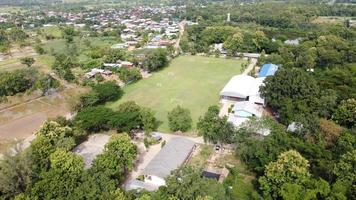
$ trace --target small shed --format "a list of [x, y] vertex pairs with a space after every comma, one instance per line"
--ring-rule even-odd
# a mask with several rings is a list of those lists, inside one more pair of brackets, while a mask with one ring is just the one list
[[203, 177], [213, 179], [219, 180], [221, 175], [217, 173], [204, 170], [202, 174]]

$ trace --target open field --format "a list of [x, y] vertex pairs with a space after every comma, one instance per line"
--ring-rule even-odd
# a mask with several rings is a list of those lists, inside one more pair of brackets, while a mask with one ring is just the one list
[[50, 62], [48, 62], [48, 57], [52, 57], [50, 56], [42, 55], [38, 55], [33, 48], [28, 46], [29, 47], [22, 47], [24, 48], [16, 47], [12, 48], [11, 53], [6, 55], [1, 55], [0, 60], [0, 72], [3, 71], [11, 71], [24, 68], [28, 67], [23, 64], [21, 64], [21, 58], [27, 57], [31, 57], [35, 59], [35, 63], [33, 64], [32, 68], [36, 68], [41, 71], [46, 72], [48, 72], [50, 67]]
[[50, 27], [45, 27], [40, 29], [41, 32], [45, 35], [49, 35], [54, 37], [55, 38], [62, 38], [62, 32], [58, 26], [52, 26]]
[[[78, 57], [79, 61], [85, 61], [90, 59], [87, 55], [87, 54], [90, 50], [90, 48], [85, 44], [85, 40], [89, 41], [91, 46], [95, 49], [98, 48], [105, 48], [103, 49], [109, 48], [114, 44], [121, 42], [118, 38], [114, 37], [90, 37], [83, 39], [78, 38], [80, 37], [75, 37], [74, 41], [76, 45], [78, 54], [79, 54]], [[47, 41], [43, 46], [46, 51], [50, 54], [50, 53], [59, 54], [67, 53], [66, 41], [63, 39], [54, 39], [56, 40]]]
[[[10, 102], [1, 104], [0, 111], [0, 144], [5, 145], [17, 140], [26, 138], [30, 136], [49, 118], [53, 118], [59, 116], [64, 116], [70, 113], [70, 108], [71, 104], [77, 96], [83, 93], [87, 89], [83, 88], [72, 88], [47, 96], [39, 97], [35, 95], [14, 97], [10, 99]], [[4, 149], [0, 149], [1, 152]]]
[[128, 86], [123, 89], [125, 93], [122, 99], [114, 103], [107, 104], [114, 109], [123, 102], [132, 100], [137, 102], [139, 105], [151, 108], [155, 111], [157, 119], [163, 122], [158, 129], [163, 132], [168, 132], [169, 130], [167, 119], [167, 113], [175, 107], [179, 105], [190, 110], [193, 121], [193, 131], [199, 117], [204, 114], [209, 106], [218, 104], [219, 100], [219, 92], [233, 75], [240, 74], [241, 70], [241, 64], [245, 61], [239, 60], [213, 58], [194, 56], [182, 56], [175, 59], [171, 62], [170, 66], [158, 72], [153, 74], [150, 78], [142, 80], [137, 83]]
[[337, 24], [341, 25], [344, 24], [347, 19], [352, 19], [351, 17], [347, 17], [333, 16], [320, 16], [316, 18], [312, 21], [312, 23], [319, 24]]

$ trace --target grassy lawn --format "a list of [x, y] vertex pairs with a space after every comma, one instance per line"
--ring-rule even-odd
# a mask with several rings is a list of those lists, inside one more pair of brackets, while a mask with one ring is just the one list
[[193, 120], [193, 130], [194, 130], [199, 117], [204, 114], [209, 106], [218, 104], [220, 91], [233, 75], [241, 73], [241, 64], [245, 61], [239, 60], [213, 58], [194, 56], [182, 56], [173, 60], [169, 66], [161, 71], [153, 74], [150, 78], [142, 80], [134, 84], [128, 86], [124, 88], [125, 95], [118, 101], [107, 105], [114, 109], [123, 102], [132, 100], [137, 102], [139, 105], [151, 108], [155, 111], [157, 117], [162, 123], [159, 128], [159, 131], [169, 132], [167, 117], [167, 113], [178, 105], [190, 109]]
[[253, 199], [259, 199], [257, 198], [253, 198], [258, 196], [258, 194], [254, 186], [254, 181], [256, 181], [255, 174], [248, 170], [248, 167], [242, 162], [238, 159], [237, 160], [236, 155], [232, 154], [230, 154], [219, 158], [218, 162], [221, 167], [224, 166], [234, 166], [230, 169], [230, 173], [223, 183], [224, 184], [226, 188], [228, 188], [232, 199], [240, 200]]
[[206, 166], [207, 161], [212, 154], [213, 152], [213, 147], [209, 145], [207, 145], [203, 144], [205, 145], [200, 145], [200, 150], [198, 154], [194, 156], [189, 160], [188, 165], [191, 166], [199, 168], [204, 168], [205, 164]]
[[55, 38], [60, 38], [62, 37], [62, 33], [61, 29], [57, 26], [53, 26], [49, 27], [45, 27], [40, 30], [46, 35], [50, 35], [54, 37]]
[[[86, 61], [91, 59], [85, 54], [89, 53], [90, 49], [90, 48], [85, 45], [84, 41], [86, 40], [90, 41], [90, 45], [95, 49], [96, 48], [108, 49], [109, 48], [114, 44], [121, 42], [118, 38], [114, 37], [90, 37], [83, 39], [81, 39], [77, 37], [75, 37], [74, 41], [76, 45], [78, 54], [78, 60], [81, 61]], [[44, 48], [48, 54], [54, 53], [57, 54], [61, 54], [66, 53], [67, 49], [66, 42], [64, 39], [54, 39], [44, 43]]]

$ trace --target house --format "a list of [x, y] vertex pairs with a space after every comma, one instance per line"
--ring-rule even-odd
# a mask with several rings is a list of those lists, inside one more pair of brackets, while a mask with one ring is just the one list
[[217, 44], [213, 44], [212, 49], [213, 51], [217, 51], [221, 53], [222, 55], [226, 55], [227, 54], [227, 50], [224, 48], [223, 47], [223, 43], [219, 43]]
[[293, 122], [289, 124], [287, 128], [287, 131], [290, 132], [294, 133], [299, 132], [301, 132], [303, 129], [303, 124], [298, 122]]
[[165, 178], [170, 175], [172, 171], [177, 169], [183, 165], [190, 156], [195, 146], [195, 142], [188, 139], [184, 138], [177, 137], [170, 140], [160, 151], [149, 163], [143, 171], [144, 181], [134, 180], [125, 185], [126, 190], [137, 189], [145, 189], [149, 191], [157, 190], [161, 186], [166, 185]]
[[127, 41], [125, 44], [128, 46], [134, 46], [138, 44], [138, 41]]
[[121, 65], [117, 63], [104, 63], [103, 66], [106, 67], [117, 68], [121, 67]]
[[269, 76], [273, 76], [277, 71], [279, 67], [277, 65], [270, 63], [268, 64], [264, 64], [261, 69], [258, 76], [260, 78]]
[[113, 49], [124, 49], [128, 48], [128, 45], [124, 43], [119, 43], [121, 44], [115, 44], [110, 47]]
[[130, 62], [126, 61], [121, 61], [120, 63], [122, 67], [126, 67], [129, 68], [134, 66], [134, 64]]
[[287, 40], [283, 43], [287, 45], [298, 46], [300, 42], [301, 38], [296, 38], [298, 39], [288, 40]]
[[159, 43], [160, 46], [167, 46], [172, 45], [175, 43], [169, 40], [160, 40]]
[[89, 72], [88, 72], [85, 74], [87, 78], [92, 78], [96, 76], [96, 74], [111, 75], [112, 73], [111, 71], [107, 70], [100, 69], [96, 68], [94, 68]]
[[213, 179], [217, 180], [217, 182], [220, 178], [221, 174], [205, 170], [202, 172], [202, 176], [206, 178]]
[[257, 104], [261, 104], [264, 105], [264, 100], [260, 95], [259, 89], [261, 85], [263, 85], [264, 78], [256, 78], [246, 75], [237, 75], [233, 77], [230, 80], [221, 91], [220, 94], [220, 98], [223, 99], [231, 101], [250, 101]]
[[263, 112], [263, 109], [258, 105], [252, 102], [248, 101], [245, 101], [241, 102], [236, 102], [232, 110], [233, 115], [237, 117], [243, 117], [245, 118], [257, 116], [255, 117], [261, 117]]
[[248, 101], [243, 101], [241, 102], [237, 102], [235, 103], [231, 113], [228, 118], [228, 122], [230, 122], [236, 126], [234, 127], [240, 127], [241, 124], [246, 121], [249, 120], [250, 117], [258, 117], [258, 118], [262, 117], [263, 111], [263, 107], [252, 102]]

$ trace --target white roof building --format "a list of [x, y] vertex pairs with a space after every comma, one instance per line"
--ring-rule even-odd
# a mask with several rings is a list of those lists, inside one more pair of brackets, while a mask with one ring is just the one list
[[260, 95], [259, 89], [261, 85], [263, 85], [264, 78], [256, 78], [246, 75], [237, 75], [231, 78], [231, 79], [225, 86], [220, 93], [221, 98], [224, 99], [229, 99], [244, 100], [254, 102], [252, 103], [264, 104], [264, 100]]
[[241, 117], [250, 117], [254, 116], [258, 117], [262, 117], [263, 110], [260, 105], [258, 105], [249, 101], [243, 101], [241, 102], [236, 102], [232, 110], [234, 116]]
[[250, 117], [255, 117], [259, 118], [262, 117], [263, 113], [263, 107], [260, 105], [255, 104], [254, 102], [248, 101], [241, 101], [235, 103], [231, 113], [228, 118], [228, 121], [232, 123], [237, 127], [238, 127], [244, 122], [248, 120], [249, 120]]

